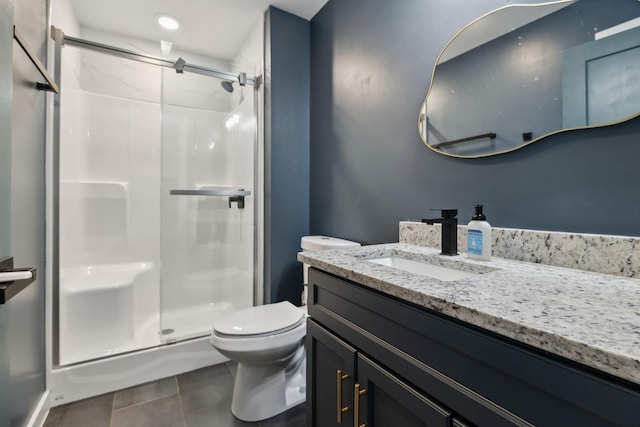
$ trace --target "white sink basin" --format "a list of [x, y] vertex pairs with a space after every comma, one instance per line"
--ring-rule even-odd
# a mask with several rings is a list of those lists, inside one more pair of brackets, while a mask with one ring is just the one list
[[[453, 281], [476, 276], [487, 271], [471, 271], [437, 265], [426, 261], [420, 261], [409, 259], [396, 255], [391, 255], [382, 257], [365, 259], [366, 261], [401, 270], [420, 275], [426, 276], [444, 281]], [[459, 266], [464, 268], [464, 263]]]

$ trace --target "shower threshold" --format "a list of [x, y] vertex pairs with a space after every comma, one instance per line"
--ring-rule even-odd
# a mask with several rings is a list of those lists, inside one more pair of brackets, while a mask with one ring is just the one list
[[52, 407], [122, 389], [162, 378], [221, 363], [229, 360], [213, 348], [209, 341], [209, 336], [204, 337], [125, 354], [65, 367], [54, 368], [49, 372], [48, 381], [48, 387], [51, 391], [51, 398], [50, 403]]

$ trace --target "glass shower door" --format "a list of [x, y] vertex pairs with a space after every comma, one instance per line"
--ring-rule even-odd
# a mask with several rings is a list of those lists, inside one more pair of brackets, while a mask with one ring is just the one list
[[162, 270], [161, 301], [161, 339], [166, 343], [210, 334], [215, 319], [228, 312], [253, 305], [254, 285], [254, 167], [256, 123], [253, 87], [233, 84], [231, 93], [221, 84], [222, 80], [212, 77], [189, 73], [180, 74], [169, 69], [163, 70], [162, 101], [162, 182], [161, 209], [162, 225], [161, 248]]

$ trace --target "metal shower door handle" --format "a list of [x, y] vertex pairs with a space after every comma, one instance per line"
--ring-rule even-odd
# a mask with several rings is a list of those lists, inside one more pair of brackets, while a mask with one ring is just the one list
[[205, 187], [205, 188], [195, 190], [189, 189], [176, 189], [170, 190], [170, 195], [202, 196], [227, 196], [231, 197], [240, 196], [247, 196], [251, 195], [251, 191], [242, 189], [235, 190], [210, 187], [210, 188]]
[[237, 190], [232, 190], [224, 188], [204, 187], [204, 188], [195, 190], [187, 189], [178, 189], [170, 190], [170, 195], [206, 196], [221, 196], [228, 197], [228, 205], [230, 209], [233, 203], [237, 203], [238, 209], [244, 209], [245, 205], [245, 197], [251, 195], [251, 191], [246, 190], [242, 188]]

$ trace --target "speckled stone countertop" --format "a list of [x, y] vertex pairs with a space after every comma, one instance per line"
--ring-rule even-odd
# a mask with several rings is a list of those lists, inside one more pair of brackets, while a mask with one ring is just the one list
[[[463, 254], [453, 257], [440, 256], [438, 249], [399, 243], [298, 253], [298, 260], [312, 266], [454, 318], [633, 382], [640, 385], [640, 280], [636, 279], [493, 257], [491, 261], [477, 261], [469, 259]], [[418, 260], [427, 258], [446, 266], [453, 262], [460, 269], [483, 273], [473, 277], [452, 281], [444, 281], [365, 261], [370, 258], [387, 256], [400, 253], [402, 257]]]

